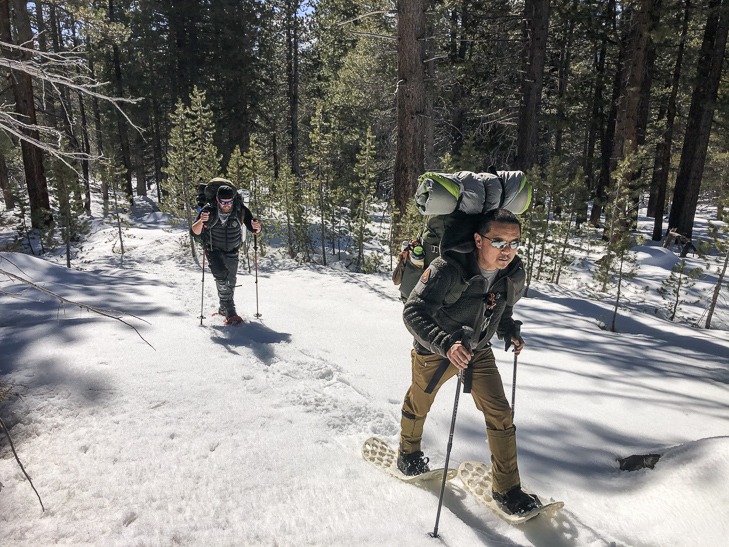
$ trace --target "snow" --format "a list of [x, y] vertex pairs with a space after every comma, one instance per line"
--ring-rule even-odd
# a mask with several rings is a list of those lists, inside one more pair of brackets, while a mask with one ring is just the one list
[[[0, 545], [431, 545], [440, 484], [420, 488], [397, 481], [362, 460], [359, 452], [365, 439], [376, 434], [397, 445], [401, 402], [409, 383], [411, 338], [403, 325], [397, 291], [386, 274], [354, 274], [341, 267], [300, 266], [275, 252], [259, 259], [258, 308], [254, 275], [241, 263], [236, 302], [247, 323], [231, 328], [209, 314], [217, 307], [211, 275], [205, 272], [203, 326], [200, 322], [202, 271], [190, 258], [183, 230], [139, 198], [125, 229], [125, 256], [119, 256], [115, 227], [97, 218], [68, 270], [62, 256], [43, 259], [18, 253], [0, 252], [0, 268], [82, 304], [122, 312], [129, 326], [59, 300], [0, 275], [0, 416], [9, 427], [18, 455], [43, 500], [44, 512], [4, 438], [0, 439]], [[516, 309], [527, 345], [519, 358], [515, 409], [522, 480], [533, 491], [566, 503], [555, 519], [540, 517], [518, 527], [507, 525], [451, 481], [445, 497], [438, 530], [445, 545], [664, 546], [723, 545], [729, 532], [729, 338], [726, 330], [702, 330], [637, 311], [620, 313], [617, 334], [598, 328], [610, 319], [613, 302], [585, 298], [586, 283], [569, 288], [537, 282]], [[488, 459], [483, 420], [467, 396], [461, 396], [451, 462]], [[444, 463], [455, 390], [454, 380], [441, 390], [425, 427], [424, 448], [434, 465]], [[677, 260], [672, 252], [646, 243], [639, 254], [641, 282], [657, 286]], [[616, 458], [649, 453], [663, 454], [655, 468], [620, 472]], [[511, 393], [513, 355], [495, 347], [507, 394]]]

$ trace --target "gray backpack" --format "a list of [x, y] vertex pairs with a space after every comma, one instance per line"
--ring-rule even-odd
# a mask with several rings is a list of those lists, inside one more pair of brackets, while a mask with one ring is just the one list
[[[426, 217], [425, 226], [417, 239], [405, 244], [397, 267], [401, 298], [405, 302], [423, 271], [440, 253], [441, 247], [456, 248], [459, 244], [470, 245], [480, 215], [498, 208], [505, 208], [518, 215], [526, 211], [531, 203], [532, 187], [522, 171], [497, 171], [492, 168], [488, 172], [478, 173], [463, 171], [452, 173], [427, 172], [419, 177], [419, 184], [414, 197], [418, 211]], [[410, 257], [417, 246], [422, 246], [426, 258], [414, 262]]]

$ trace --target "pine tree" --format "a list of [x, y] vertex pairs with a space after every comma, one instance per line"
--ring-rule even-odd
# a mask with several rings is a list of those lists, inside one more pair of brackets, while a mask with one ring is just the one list
[[572, 261], [573, 256], [570, 251], [569, 241], [573, 235], [575, 226], [574, 221], [577, 216], [579, 207], [582, 202], [581, 194], [584, 192], [584, 177], [581, 169], [578, 169], [575, 175], [561, 191], [558, 197], [558, 202], [564, 204], [562, 211], [561, 220], [554, 224], [554, 240], [556, 249], [553, 258], [555, 264], [554, 268], [552, 282], [559, 284], [562, 271], [565, 265]]
[[[124, 245], [122, 225], [121, 209], [119, 205], [118, 193], [121, 186], [119, 182], [125, 177], [126, 169], [112, 158], [102, 159], [100, 165], [101, 179], [106, 182], [111, 191], [111, 195], [114, 205], [113, 210], [118, 234], [118, 238], [120, 249], [120, 255], [124, 257]], [[112, 246], [112, 252], [114, 252], [113, 245]]]
[[526, 264], [526, 283], [524, 295], [527, 295], [533, 277], [536, 271], [538, 280], [538, 269], [534, 267], [542, 260], [537, 261], [538, 256], [543, 253], [548, 225], [548, 215], [546, 185], [538, 167], [534, 167], [527, 174], [527, 178], [531, 182], [533, 191], [532, 200], [533, 204], [523, 222], [522, 231], [522, 240], [524, 241], [525, 253], [524, 259]]
[[187, 110], [190, 132], [190, 153], [192, 160], [191, 182], [195, 184], [207, 182], [220, 174], [221, 157], [214, 142], [215, 127], [213, 113], [210, 107], [206, 102], [206, 93], [195, 86], [190, 96], [190, 105]]
[[83, 181], [75, 170], [64, 161], [53, 159], [52, 170], [49, 180], [49, 184], [57, 199], [59, 212], [56, 218], [61, 230], [62, 239], [66, 249], [66, 261], [67, 267], [71, 268], [71, 245], [73, 241], [77, 241], [81, 235], [87, 232], [88, 224], [85, 220], [85, 212], [83, 198], [85, 191]]
[[357, 163], [355, 167], [355, 172], [359, 178], [357, 189], [354, 194], [356, 202], [355, 231], [354, 236], [356, 251], [356, 271], [367, 270], [364, 251], [365, 241], [373, 235], [368, 225], [370, 219], [369, 208], [373, 200], [376, 187], [374, 153], [374, 136], [370, 128], [368, 130], [361, 150], [357, 157]]
[[610, 283], [614, 280], [616, 284], [616, 296], [610, 330], [615, 333], [615, 326], [622, 290], [623, 281], [635, 277], [638, 270], [636, 254], [632, 250], [636, 242], [627, 227], [631, 216], [631, 208], [633, 204], [633, 190], [629, 184], [637, 170], [637, 164], [641, 154], [634, 152], [629, 154], [620, 162], [616, 171], [609, 202], [611, 206], [611, 212], [608, 216], [609, 220], [605, 228], [607, 239], [606, 253], [599, 261], [594, 275], [597, 281], [602, 284], [602, 291], [606, 292]]
[[705, 325], [706, 330], [711, 328], [711, 322], [716, 308], [720, 293], [724, 284], [729, 264], [729, 228], [727, 225], [719, 226], [709, 223], [709, 235], [714, 245], [718, 251], [724, 255], [723, 265], [717, 269], [717, 281], [713, 291], [711, 301], [707, 311], [707, 317]]
[[667, 300], [669, 316], [670, 322], [674, 320], [681, 304], [686, 302], [681, 298], [694, 285], [696, 281], [703, 273], [702, 267], [688, 268], [685, 259], [682, 259], [673, 266], [668, 278], [662, 281], [662, 286], [657, 289], [660, 295]]
[[[274, 182], [271, 172], [262, 150], [255, 138], [251, 138], [250, 146], [243, 157], [243, 180], [248, 179], [247, 183], [251, 194], [250, 208], [254, 217], [265, 220], [270, 224], [273, 220], [272, 213], [275, 205]], [[262, 232], [262, 236], [259, 240], [261, 244], [260, 253], [265, 256], [265, 242], [276, 233], [273, 225]], [[241, 184], [247, 184], [242, 181]]]
[[327, 219], [330, 206], [331, 166], [330, 162], [331, 152], [331, 138], [322, 105], [319, 101], [316, 106], [316, 110], [311, 120], [311, 130], [309, 134], [309, 138], [311, 145], [311, 150], [304, 160], [304, 169], [311, 180], [314, 190], [313, 202], [316, 206], [320, 224], [320, 245], [323, 266], [327, 264], [326, 251], [327, 229]]
[[165, 199], [161, 206], [162, 210], [178, 218], [181, 214], [186, 214], [191, 205], [192, 184], [191, 179], [193, 157], [190, 152], [191, 148], [189, 121], [184, 103], [179, 99], [174, 112], [170, 116], [171, 127], [167, 153], [168, 165], [163, 171], [167, 176], [166, 184], [164, 185]]
[[[220, 157], [213, 141], [214, 126], [212, 112], [205, 102], [205, 94], [195, 86], [190, 96], [190, 107], [186, 107], [179, 100], [175, 110], [170, 116], [171, 126], [168, 155], [168, 166], [163, 170], [167, 175], [167, 182], [165, 186], [167, 196], [161, 208], [174, 216], [184, 219], [190, 229], [194, 220], [196, 208], [197, 185], [206, 183], [220, 173]], [[190, 237], [190, 246], [193, 259], [198, 262], [195, 250], [194, 240]]]

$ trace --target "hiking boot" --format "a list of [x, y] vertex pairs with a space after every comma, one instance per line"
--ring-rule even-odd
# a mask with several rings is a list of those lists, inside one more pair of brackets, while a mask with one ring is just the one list
[[543, 505], [536, 495], [528, 494], [522, 490], [520, 486], [516, 486], [504, 494], [499, 493], [494, 491], [492, 494], [493, 498], [504, 512], [513, 515], [521, 515], [529, 512]]
[[418, 451], [410, 454], [406, 454], [398, 453], [397, 467], [404, 475], [411, 476], [419, 475], [426, 472], [430, 471], [428, 466], [429, 458], [425, 457], [422, 451]]
[[231, 315], [233, 316], [229, 316], [224, 320], [224, 324], [229, 325], [235, 325], [239, 324], [243, 322], [243, 320], [240, 316], [236, 315]]

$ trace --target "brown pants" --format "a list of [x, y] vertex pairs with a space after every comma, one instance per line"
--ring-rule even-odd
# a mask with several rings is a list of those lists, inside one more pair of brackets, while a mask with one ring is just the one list
[[[502, 381], [491, 349], [487, 348], [475, 354], [469, 366], [472, 368], [472, 382], [471, 393], [477, 408], [484, 414], [491, 457], [494, 490], [503, 493], [520, 484], [517, 462], [515, 427], [512, 422], [511, 409], [504, 392]], [[440, 387], [448, 380], [457, 374], [458, 370], [453, 364], [449, 364], [442, 376], [434, 385], [431, 393], [425, 392], [440, 366], [449, 360], [436, 354], [421, 355], [412, 350], [412, 383], [405, 397], [402, 409], [400, 451], [405, 454], [421, 450], [421, 442], [425, 420]]]

